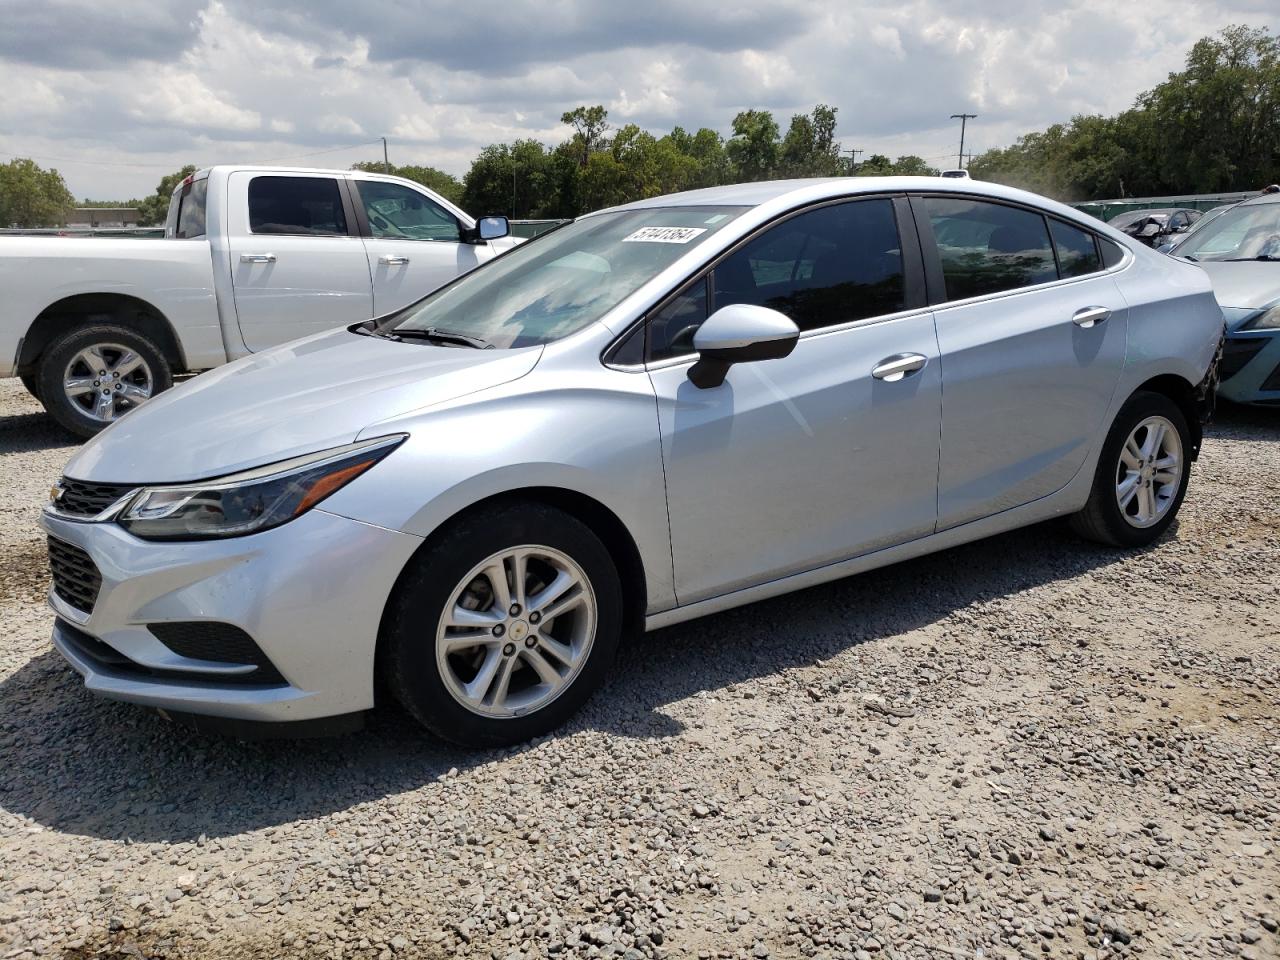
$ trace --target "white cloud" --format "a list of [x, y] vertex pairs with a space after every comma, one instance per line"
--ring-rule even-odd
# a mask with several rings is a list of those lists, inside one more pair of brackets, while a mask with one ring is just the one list
[[340, 166], [381, 154], [369, 141], [386, 134], [393, 161], [428, 163], [460, 174], [483, 145], [526, 136], [553, 143], [567, 135], [559, 115], [577, 104], [604, 103], [615, 126], [632, 121], [661, 133], [674, 125], [728, 129], [735, 112], [752, 107], [772, 109], [782, 124], [821, 101], [837, 107], [844, 146], [893, 155], [910, 152], [951, 164], [959, 135], [950, 113], [976, 112], [967, 145], [977, 152], [1081, 112], [1115, 113], [1180, 66], [1192, 42], [1235, 22], [1280, 26], [1280, 12], [1252, 0], [1166, 0], [1156, 17], [1148, 5], [1087, 0], [741, 0], [731, 7], [705, 0], [654, 0], [642, 5], [599, 0], [507, 0], [501, 5], [369, 0], [356, 8], [339, 0], [120, 0], [107, 7], [85, 0], [45, 0], [0, 19], [0, 138], [9, 154], [55, 157], [77, 196], [124, 197], [148, 193], [162, 174], [187, 162], [296, 160]]

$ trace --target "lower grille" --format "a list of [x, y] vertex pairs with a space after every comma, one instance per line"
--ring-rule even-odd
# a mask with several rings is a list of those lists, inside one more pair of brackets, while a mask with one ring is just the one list
[[1263, 349], [1268, 341], [1263, 338], [1252, 337], [1245, 339], [1228, 339], [1224, 342], [1222, 356], [1219, 368], [1219, 376], [1221, 381], [1225, 381], [1237, 373]]
[[1262, 384], [1260, 390], [1271, 391], [1280, 390], [1280, 363], [1272, 371], [1267, 378]]
[[282, 684], [286, 681], [261, 649], [247, 633], [234, 625], [215, 622], [198, 621], [153, 623], [148, 626], [149, 631], [167, 647], [175, 653], [186, 658], [238, 665], [252, 664], [257, 668], [251, 673], [239, 674], [226, 680], [239, 683], [270, 684]]
[[92, 612], [101, 587], [101, 575], [92, 558], [82, 549], [50, 536], [47, 541], [51, 574], [55, 594], [72, 607], [86, 614]]
[[248, 674], [225, 676], [215, 676], [174, 669], [151, 668], [138, 663], [107, 644], [62, 619], [58, 619], [56, 629], [62, 640], [76, 656], [87, 662], [97, 671], [104, 674], [135, 679], [178, 681], [188, 685], [215, 688], [233, 686], [278, 686], [286, 683], [273, 666], [268, 665], [269, 674], [259, 670]]

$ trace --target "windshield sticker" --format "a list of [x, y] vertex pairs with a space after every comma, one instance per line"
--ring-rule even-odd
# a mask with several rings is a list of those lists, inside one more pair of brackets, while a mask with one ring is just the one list
[[642, 228], [624, 238], [622, 242], [641, 242], [685, 244], [705, 232], [706, 228], [692, 227], [669, 227], [651, 226]]

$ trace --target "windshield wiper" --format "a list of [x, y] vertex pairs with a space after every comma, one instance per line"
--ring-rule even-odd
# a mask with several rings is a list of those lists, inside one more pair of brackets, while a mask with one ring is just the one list
[[1280, 261], [1280, 256], [1275, 256], [1267, 254], [1263, 254], [1255, 257], [1231, 258], [1227, 258], [1220, 262], [1251, 262], [1260, 261], [1265, 262]]
[[405, 328], [388, 331], [382, 335], [394, 340], [421, 340], [469, 347], [477, 349], [492, 349], [494, 345], [482, 339], [450, 331], [445, 331], [434, 328]]

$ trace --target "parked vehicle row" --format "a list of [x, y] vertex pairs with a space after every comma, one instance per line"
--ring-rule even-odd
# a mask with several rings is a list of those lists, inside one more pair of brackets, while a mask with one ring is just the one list
[[0, 325], [0, 376], [18, 375], [60, 425], [87, 437], [170, 386], [176, 374], [204, 370], [300, 336], [396, 311], [513, 245], [502, 217], [484, 225], [418, 183], [367, 172], [219, 166], [189, 176], [173, 193], [164, 239], [99, 239], [56, 237], [0, 237], [0, 285], [5, 291], [5, 313]]
[[1222, 362], [1220, 395], [1236, 402], [1280, 406], [1280, 193], [1269, 193], [1232, 206], [1186, 238], [1170, 254], [1197, 263], [1210, 278], [1226, 324], [1227, 333]]
[[[1069, 516], [1082, 535], [1124, 548], [1147, 545], [1170, 526], [1184, 497], [1210, 399], [1223, 319], [1205, 273], [1064, 206], [1020, 191], [959, 178], [863, 178], [745, 184], [652, 199], [584, 216], [399, 310], [247, 356], [152, 400], [80, 448], [42, 516], [53, 568], [54, 643], [96, 693], [169, 711], [236, 721], [354, 723], [384, 687], [436, 734], [469, 745], [509, 744], [549, 731], [566, 720], [602, 682], [625, 631], [657, 628], [1054, 517]], [[259, 276], [239, 321], [252, 348], [255, 314], [280, 332], [324, 298], [279, 299]], [[264, 245], [256, 230], [228, 265], [240, 270], [242, 255], [277, 254], [282, 271], [292, 247]], [[333, 205], [312, 213], [332, 229]]]
[[1138, 241], [1152, 247], [1158, 246], [1167, 238], [1185, 234], [1202, 216], [1200, 211], [1188, 208], [1160, 208], [1124, 212], [1108, 221], [1109, 225]]

